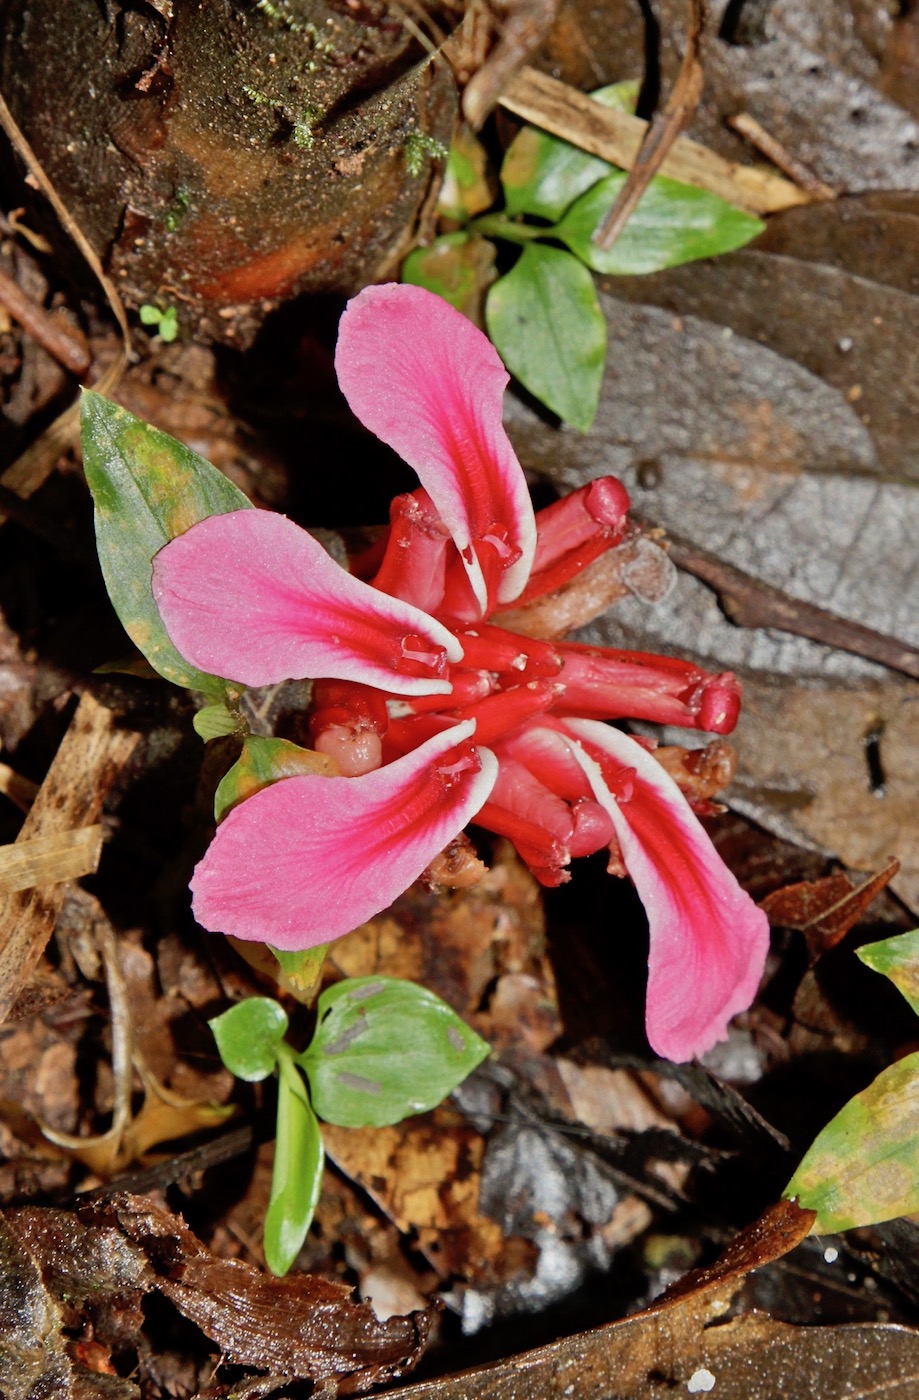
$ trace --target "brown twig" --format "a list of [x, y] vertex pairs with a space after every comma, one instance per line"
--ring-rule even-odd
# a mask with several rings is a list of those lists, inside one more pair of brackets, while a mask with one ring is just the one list
[[14, 280], [0, 268], [0, 303], [34, 340], [46, 350], [66, 369], [77, 376], [82, 376], [90, 366], [90, 356], [86, 345], [79, 340], [61, 320], [30, 300]]
[[620, 235], [644, 192], [678, 137], [691, 121], [701, 97], [703, 85], [703, 72], [699, 57], [699, 42], [703, 20], [703, 0], [689, 0], [689, 15], [684, 53], [678, 76], [663, 110], [653, 117], [632, 168], [618, 195], [593, 235], [595, 246], [608, 251]]
[[668, 533], [669, 557], [678, 568], [702, 580], [717, 593], [722, 607], [732, 622], [741, 627], [777, 629], [842, 650], [919, 679], [919, 650], [898, 639], [799, 599], [745, 572], [685, 539]]
[[836, 192], [822, 181], [775, 137], [747, 112], [727, 117], [727, 124], [792, 180], [815, 200], [825, 201], [836, 198]]
[[[602, 106], [580, 91], [532, 68], [523, 68], [501, 95], [500, 105], [525, 120], [621, 168], [631, 170], [649, 126], [643, 119]], [[755, 214], [766, 214], [811, 202], [811, 197], [790, 181], [774, 173], [728, 160], [681, 135], [664, 157], [658, 173], [708, 191]]]

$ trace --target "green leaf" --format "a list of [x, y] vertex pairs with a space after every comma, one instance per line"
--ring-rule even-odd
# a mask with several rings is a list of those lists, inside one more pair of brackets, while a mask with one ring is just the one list
[[91, 391], [84, 391], [82, 402], [82, 434], [85, 475], [95, 503], [96, 538], [102, 573], [114, 608], [131, 639], [159, 673], [176, 684], [217, 697], [226, 694], [227, 681], [197, 670], [172, 645], [160, 618], [151, 592], [152, 559], [162, 546], [207, 516], [249, 507], [247, 498], [215, 468], [174, 438], [142, 422], [126, 410]]
[[587, 432], [595, 416], [601, 386], [606, 349], [606, 326], [591, 275], [573, 256], [559, 249], [532, 244], [525, 247], [514, 268], [491, 287], [486, 303], [486, 319], [489, 335], [512, 374], [554, 413], [575, 427]]
[[281, 739], [249, 735], [244, 741], [240, 757], [219, 783], [215, 795], [215, 817], [218, 822], [237, 804], [263, 788], [284, 778], [307, 775], [334, 776], [336, 770], [334, 765], [326, 756]]
[[444, 1002], [429, 990], [400, 979], [368, 977], [343, 981], [325, 990], [318, 1000], [318, 1027], [310, 1048], [298, 1059], [309, 1076], [313, 1104], [318, 1115], [334, 1125], [349, 1127], [389, 1125], [438, 1105], [490, 1052], [490, 1047]]
[[223, 703], [216, 703], [201, 708], [193, 718], [193, 726], [196, 732], [205, 742], [238, 733], [243, 725], [239, 715], [230, 710]]
[[902, 994], [915, 1012], [919, 1015], [919, 929], [860, 947], [856, 952], [858, 957], [870, 968], [888, 977]]
[[318, 1122], [309, 1102], [302, 1079], [289, 1058], [281, 1059], [278, 1091], [277, 1134], [269, 1205], [266, 1213], [263, 1244], [266, 1262], [270, 1270], [278, 1276], [285, 1275], [297, 1257], [314, 1214], [323, 1179], [324, 1151]]
[[468, 127], [460, 126], [449, 148], [443, 180], [437, 203], [437, 212], [440, 217], [462, 223], [490, 206], [494, 200], [493, 186], [489, 177], [489, 156], [485, 149]]
[[179, 329], [177, 312], [175, 306], [169, 306], [163, 314], [159, 324], [159, 337], [165, 343], [170, 343], [176, 339]]
[[161, 310], [152, 304], [143, 304], [139, 309], [139, 318], [142, 324], [146, 326], [158, 326], [162, 319], [163, 314]]
[[286, 1012], [275, 999], [264, 997], [253, 997], [240, 1002], [208, 1023], [215, 1038], [220, 1056], [224, 1064], [236, 1077], [248, 1082], [254, 1082], [264, 1079], [273, 1072], [288, 1024]]
[[612, 205], [627, 178], [624, 172], [614, 172], [600, 181], [578, 199], [550, 233], [562, 241], [595, 272], [619, 275], [644, 274], [728, 252], [744, 245], [764, 229], [762, 221], [706, 191], [663, 177], [655, 177], [643, 194], [617, 240], [609, 250], [602, 250], [593, 243], [593, 234]]
[[[504, 157], [500, 176], [505, 195], [506, 213], [510, 216], [530, 214], [556, 222], [576, 197], [612, 171], [614, 167], [598, 157], [590, 155], [574, 145], [531, 126], [525, 126], [510, 144]], [[630, 80], [601, 88], [590, 95], [593, 100], [604, 106], [633, 114], [638, 96], [639, 82]]]
[[427, 247], [416, 248], [405, 260], [402, 269], [402, 281], [423, 287], [439, 295], [450, 304], [474, 321], [478, 319], [485, 290], [495, 279], [495, 247], [489, 240], [462, 231], [440, 237]]
[[817, 1137], [782, 1195], [797, 1198], [801, 1206], [818, 1211], [813, 1230], [823, 1234], [860, 1227], [919, 1211], [919, 1053], [911, 1054], [884, 1070], [869, 1087], [850, 1100]]

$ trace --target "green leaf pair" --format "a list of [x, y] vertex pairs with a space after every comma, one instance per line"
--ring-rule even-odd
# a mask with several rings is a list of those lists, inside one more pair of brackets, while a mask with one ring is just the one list
[[387, 1126], [437, 1106], [489, 1053], [489, 1048], [446, 1003], [428, 990], [398, 978], [370, 977], [339, 982], [322, 993], [317, 1004], [317, 1028], [309, 1048], [298, 1054], [284, 1040], [289, 1021], [283, 1008], [271, 998], [248, 998], [210, 1022], [223, 1063], [237, 1077], [252, 1083], [278, 1071], [277, 1139], [271, 1195], [265, 1226], [265, 1257], [271, 1271], [284, 1275], [295, 1260], [313, 1216], [321, 1184], [324, 1154], [317, 1116], [338, 1127]]
[[[848, 1102], [815, 1139], [783, 1194], [818, 1213], [813, 1229], [823, 1234], [865, 1226], [919, 1211], [919, 1053], [912, 1053], [885, 1069], [868, 1087]], [[919, 1015], [919, 929], [856, 950], [865, 965], [888, 976]]]
[[[484, 314], [488, 333], [509, 369], [520, 383], [563, 420], [584, 431], [589, 430], [599, 402], [606, 348], [606, 325], [590, 273], [629, 275], [644, 274], [740, 248], [763, 229], [762, 221], [701, 189], [658, 176], [651, 181], [611, 250], [596, 246], [593, 235], [627, 179], [626, 173], [562, 140], [532, 127], [523, 127], [506, 152], [500, 174], [505, 203], [503, 212], [470, 219], [472, 208], [466, 204], [467, 230], [449, 234], [412, 253], [403, 265], [403, 279], [434, 291], [469, 315], [475, 304], [472, 288], [489, 264], [482, 252], [483, 236], [525, 245], [515, 266], [488, 288]], [[591, 94], [602, 105], [632, 112], [637, 99], [638, 83], [625, 81]], [[463, 217], [459, 177], [445, 213], [454, 220]], [[457, 171], [470, 165], [465, 151]]]

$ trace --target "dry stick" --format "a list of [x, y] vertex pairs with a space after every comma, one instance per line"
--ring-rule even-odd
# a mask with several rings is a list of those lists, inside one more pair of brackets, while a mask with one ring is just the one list
[[[21, 831], [19, 841], [95, 825], [100, 818], [103, 798], [132, 752], [140, 735], [116, 728], [115, 716], [89, 694], [84, 694]], [[25, 890], [9, 895], [0, 908], [0, 1022], [4, 1019], [45, 948], [66, 895], [65, 882]]]
[[859, 623], [848, 620], [816, 605], [802, 601], [722, 560], [717, 556], [668, 531], [669, 555], [676, 566], [700, 579], [716, 592], [726, 614], [736, 625], [749, 628], [774, 628], [860, 656], [919, 680], [919, 650], [900, 640]]
[[745, 139], [816, 201], [824, 201], [836, 199], [836, 192], [822, 181], [803, 163], [747, 112], [727, 117], [727, 124]]
[[66, 369], [79, 377], [89, 368], [90, 356], [87, 348], [60, 319], [34, 303], [4, 271], [0, 268], [0, 305], [46, 350]]
[[[643, 119], [605, 107], [581, 92], [531, 68], [524, 68], [501, 95], [500, 104], [519, 117], [621, 168], [632, 169], [649, 126]], [[790, 181], [774, 173], [735, 163], [684, 137], [679, 137], [665, 156], [658, 173], [708, 191], [755, 214], [766, 214], [812, 202], [811, 197]]]
[[609, 250], [617, 240], [651, 180], [657, 172], [677, 138], [692, 120], [702, 94], [703, 72], [699, 57], [699, 42], [703, 18], [702, 0], [689, 0], [689, 16], [684, 55], [677, 79], [663, 110], [653, 117], [632, 168], [613, 204], [594, 233], [592, 242], [600, 249]]
[[[122, 335], [122, 347], [119, 355], [93, 387], [100, 393], [108, 393], [119, 380], [127, 364], [130, 345], [130, 332], [124, 307], [117, 289], [105, 272], [95, 251], [62, 201], [4, 100], [0, 94], [0, 125], [36, 183], [51, 204], [64, 230], [74, 241], [102, 287]], [[79, 403], [75, 402], [50, 424], [46, 430], [0, 477], [0, 483], [25, 498], [33, 494], [47, 478], [59, 457], [76, 442], [79, 431]], [[7, 515], [0, 509], [0, 524], [4, 523]]]
[[101, 853], [103, 829], [100, 824], [63, 831], [56, 831], [19, 840], [9, 845], [0, 846], [0, 896], [13, 892], [80, 878], [96, 871]]

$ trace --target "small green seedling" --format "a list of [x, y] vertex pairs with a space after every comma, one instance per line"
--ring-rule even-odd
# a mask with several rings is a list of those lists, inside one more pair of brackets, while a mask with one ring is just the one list
[[243, 1001], [210, 1022], [222, 1061], [235, 1076], [251, 1083], [278, 1074], [277, 1134], [271, 1194], [265, 1223], [264, 1250], [269, 1269], [280, 1276], [288, 1271], [298, 1254], [313, 1216], [321, 1187], [324, 1155], [318, 1119], [346, 1128], [387, 1126], [437, 1106], [489, 1054], [490, 1048], [447, 1004], [427, 989], [401, 979], [369, 977], [344, 980], [326, 989], [318, 998], [316, 1031], [308, 1048], [298, 1054], [285, 1039], [289, 1019], [278, 1001], [260, 996]]
[[170, 343], [176, 339], [179, 329], [177, 312], [174, 306], [170, 306], [163, 310], [151, 304], [143, 304], [139, 310], [139, 317], [143, 325], [152, 328], [156, 327], [156, 334], [165, 343]]

